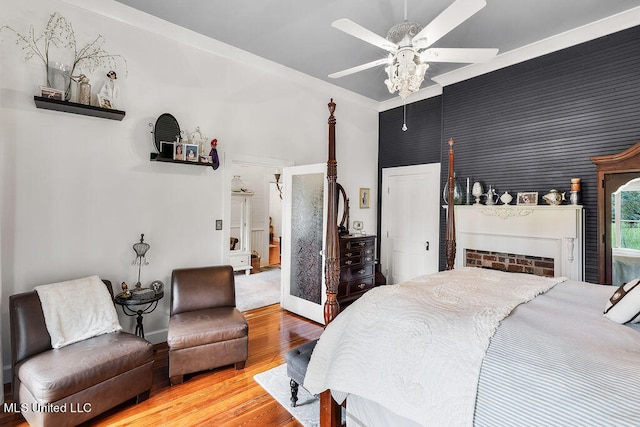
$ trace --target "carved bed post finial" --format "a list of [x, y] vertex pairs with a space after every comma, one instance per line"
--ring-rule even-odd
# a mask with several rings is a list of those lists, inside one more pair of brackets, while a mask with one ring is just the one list
[[453, 149], [454, 141], [451, 137], [449, 141], [449, 159], [448, 182], [447, 212], [446, 231], [445, 243], [446, 247], [446, 270], [452, 270], [454, 267], [455, 256], [456, 252], [455, 231], [454, 200], [454, 189], [455, 185], [454, 172], [454, 151]]

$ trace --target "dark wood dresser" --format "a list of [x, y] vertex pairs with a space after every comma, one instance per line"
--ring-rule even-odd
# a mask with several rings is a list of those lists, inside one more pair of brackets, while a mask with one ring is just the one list
[[344, 235], [339, 237], [340, 269], [340, 279], [337, 296], [338, 301], [341, 306], [347, 305], [354, 301], [375, 286], [375, 255], [376, 235]]

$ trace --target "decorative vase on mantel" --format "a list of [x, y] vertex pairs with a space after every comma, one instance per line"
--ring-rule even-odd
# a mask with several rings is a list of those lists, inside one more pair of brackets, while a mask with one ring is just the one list
[[[459, 184], [456, 179], [456, 174], [454, 171], [454, 205], [458, 205], [462, 204], [463, 198], [461, 186]], [[443, 192], [443, 199], [445, 204], [448, 204], [448, 180], [445, 184]]]

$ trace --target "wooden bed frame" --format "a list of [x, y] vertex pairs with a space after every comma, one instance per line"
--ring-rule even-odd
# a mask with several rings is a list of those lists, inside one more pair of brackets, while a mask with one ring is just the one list
[[[331, 98], [328, 106], [330, 114], [328, 121], [329, 128], [328, 143], [327, 179], [328, 183], [328, 206], [326, 236], [325, 281], [327, 298], [324, 307], [324, 319], [327, 326], [339, 313], [340, 309], [337, 299], [340, 271], [339, 260], [339, 244], [337, 215], [337, 166], [335, 144], [335, 130], [336, 120], [334, 114], [336, 105]], [[454, 163], [453, 138], [448, 141], [449, 149], [448, 190], [447, 221], [445, 242], [446, 248], [446, 270], [452, 270], [454, 264], [456, 248], [455, 238], [454, 197]], [[320, 394], [320, 426], [325, 427], [336, 427], [341, 426], [341, 412], [340, 405], [332, 399], [330, 391], [326, 390]]]

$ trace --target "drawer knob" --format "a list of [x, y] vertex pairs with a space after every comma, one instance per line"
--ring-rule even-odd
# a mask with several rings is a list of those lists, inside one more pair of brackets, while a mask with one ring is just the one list
[[371, 257], [367, 257], [366, 259], [365, 257], [365, 261], [369, 262], [373, 260], [372, 259]]
[[366, 271], [365, 269], [361, 269], [357, 272], [360, 274], [364, 274]]
[[359, 246], [365, 246], [366, 244], [366, 242], [359, 242], [359, 244], [358, 242]]
[[353, 261], [352, 260], [348, 260], [344, 263], [347, 265], [351, 265]]
[[348, 253], [346, 253], [345, 256], [350, 257], [352, 256], [352, 253], [350, 252]]
[[364, 283], [360, 283], [362, 284], [358, 285], [359, 290], [360, 289], [364, 289], [366, 286], [366, 284]]

